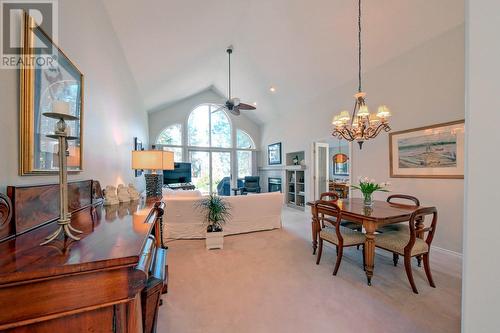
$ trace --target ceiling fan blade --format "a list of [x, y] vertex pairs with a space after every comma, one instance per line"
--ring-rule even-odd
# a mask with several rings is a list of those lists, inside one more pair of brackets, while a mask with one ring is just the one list
[[229, 110], [233, 115], [238, 116], [242, 113], [240, 113], [240, 108], [241, 107], [237, 106], [235, 107], [231, 110]]
[[255, 110], [256, 108], [255, 106], [243, 103], [240, 103], [239, 105], [239, 109], [244, 110]]

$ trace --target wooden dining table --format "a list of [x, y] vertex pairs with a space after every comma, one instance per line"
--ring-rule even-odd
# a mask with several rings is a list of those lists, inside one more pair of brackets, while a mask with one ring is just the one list
[[[376, 230], [386, 225], [409, 221], [413, 212], [422, 207], [375, 200], [372, 206], [368, 207], [364, 205], [364, 200], [360, 198], [353, 198], [349, 199], [339, 199], [336, 203], [341, 210], [342, 220], [350, 221], [362, 225], [365, 231], [365, 269], [368, 285], [370, 285], [374, 272], [375, 242]], [[315, 254], [317, 248], [319, 233], [321, 231], [320, 220], [316, 217], [322, 214], [329, 215], [332, 211], [327, 205], [316, 205], [317, 201], [311, 201], [306, 204], [311, 207], [312, 219], [312, 238], [313, 254]], [[423, 228], [423, 224], [419, 221], [416, 226], [417, 230]]]

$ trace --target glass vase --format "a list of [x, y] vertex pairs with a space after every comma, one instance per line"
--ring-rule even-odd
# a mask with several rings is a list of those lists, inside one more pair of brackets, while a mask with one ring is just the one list
[[368, 207], [372, 207], [373, 205], [373, 193], [363, 193], [364, 199], [364, 206]]

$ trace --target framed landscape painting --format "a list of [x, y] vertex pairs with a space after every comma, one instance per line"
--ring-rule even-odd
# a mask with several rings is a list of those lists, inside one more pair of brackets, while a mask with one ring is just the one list
[[390, 159], [390, 173], [392, 178], [453, 178], [460, 179], [464, 178], [464, 120], [439, 124], [431, 126], [390, 133], [389, 137]]
[[282, 146], [281, 141], [280, 143], [276, 143], [274, 144], [268, 145], [268, 164], [271, 165], [278, 165], [282, 164]]

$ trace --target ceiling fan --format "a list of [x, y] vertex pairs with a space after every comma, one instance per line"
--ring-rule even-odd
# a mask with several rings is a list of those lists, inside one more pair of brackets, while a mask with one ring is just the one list
[[240, 110], [254, 110], [257, 108], [246, 103], [241, 103], [239, 98], [233, 97], [231, 95], [231, 55], [233, 51], [233, 47], [229, 46], [226, 51], [228, 55], [229, 72], [228, 81], [228, 94], [229, 98], [217, 111], [224, 109], [237, 116], [240, 115]]

